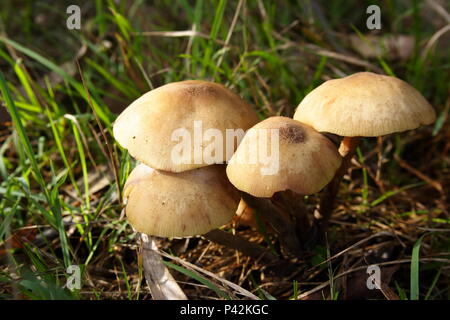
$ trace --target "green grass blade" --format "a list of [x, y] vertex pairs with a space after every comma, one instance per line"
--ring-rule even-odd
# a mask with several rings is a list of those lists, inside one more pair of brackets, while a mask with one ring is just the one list
[[205, 50], [203, 58], [203, 62], [202, 77], [206, 75], [207, 66], [215, 65], [211, 60], [211, 56], [213, 52], [213, 47], [218, 35], [219, 30], [221, 26], [224, 13], [226, 5], [227, 0], [220, 0], [216, 10], [211, 30], [208, 45]]
[[436, 274], [430, 287], [429, 288], [425, 297], [424, 300], [429, 300], [433, 290], [434, 289], [441, 274], [442, 270], [442, 268], [440, 268]]
[[[37, 61], [49, 69], [65, 79], [69, 83], [70, 83], [85, 100], [88, 101], [88, 98], [85, 91], [83, 86], [78, 82], [63, 69], [54, 63], [47, 59], [41, 55], [23, 46], [16, 42], [4, 37], [0, 36], [0, 40], [26, 55]], [[111, 125], [111, 116], [109, 110], [101, 107], [98, 104], [95, 100], [92, 100], [93, 106], [98, 115], [106, 124]]]
[[419, 300], [419, 257], [420, 249], [422, 241], [426, 234], [422, 236], [418, 239], [418, 240], [414, 245], [412, 253], [411, 262], [410, 289], [410, 300]]
[[396, 190], [388, 191], [386, 192], [378, 198], [370, 203], [370, 207], [374, 207], [381, 203], [387, 199], [405, 190], [421, 186], [425, 184], [424, 182], [419, 182], [421, 183], [416, 183], [405, 186], [400, 188]]
[[21, 145], [27, 155], [31, 165], [33, 175], [40, 186], [47, 199], [50, 200], [50, 195], [46, 187], [45, 181], [41, 173], [34, 153], [29, 139], [27, 135], [18, 111], [11, 97], [7, 86], [6, 81], [2, 72], [0, 72], [0, 89], [7, 108], [10, 114], [16, 130], [19, 136], [21, 143]]

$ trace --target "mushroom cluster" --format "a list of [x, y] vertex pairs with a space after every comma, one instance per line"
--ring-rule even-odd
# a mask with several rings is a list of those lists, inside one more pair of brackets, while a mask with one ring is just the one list
[[[258, 116], [251, 106], [236, 94], [223, 86], [212, 82], [190, 80], [167, 84], [144, 94], [123, 111], [114, 123], [113, 130], [115, 138], [122, 147], [126, 148], [132, 156], [141, 162], [130, 174], [124, 188], [124, 197], [127, 204], [125, 211], [127, 218], [135, 230], [149, 235], [161, 237], [185, 237], [204, 234], [227, 223], [232, 219], [239, 201], [236, 191], [226, 178], [224, 162], [231, 156], [224, 152], [220, 158], [215, 157], [211, 159], [202, 156], [208, 147], [203, 141], [182, 144], [184, 155], [174, 153], [179, 143], [174, 138], [174, 132], [180, 131], [190, 138], [202, 135], [210, 129], [218, 130], [225, 135], [226, 129], [245, 130], [258, 122]], [[196, 127], [196, 123], [202, 124], [200, 130]]]
[[[274, 116], [260, 122], [254, 109], [235, 93], [216, 83], [194, 80], [171, 83], [151, 91], [136, 100], [118, 117], [113, 128], [115, 139], [135, 158], [141, 162], [131, 173], [125, 185], [124, 194], [127, 200], [126, 216], [136, 230], [150, 235], [164, 237], [183, 237], [204, 234], [229, 222], [237, 212], [245, 215], [249, 222], [254, 211], [261, 215], [277, 233], [283, 246], [298, 257], [305, 235], [324, 234], [333, 206], [341, 178], [345, 174], [356, 148], [359, 137], [374, 137], [412, 129], [432, 123], [436, 116], [432, 107], [416, 89], [398, 78], [366, 72], [360, 72], [344, 78], [327, 81], [309, 93], [300, 103], [293, 118]], [[225, 137], [230, 129], [247, 131], [241, 142], [233, 140], [231, 153], [224, 143], [212, 153], [208, 141], [196, 139], [195, 134], [207, 134], [208, 130], [215, 130]], [[318, 216], [311, 225], [307, 211], [302, 202], [303, 196], [313, 194], [322, 190]], [[181, 147], [173, 132], [188, 134], [193, 143]], [[343, 137], [339, 148], [324, 134], [333, 134]], [[215, 154], [205, 160], [204, 153]]]
[[[335, 79], [327, 81], [308, 94], [300, 103], [292, 120], [284, 117], [271, 117], [257, 124], [250, 130], [260, 128], [279, 128], [279, 139], [280, 167], [279, 174], [273, 176], [260, 174], [261, 164], [238, 163], [237, 158], [246, 157], [260, 147], [258, 143], [263, 145], [269, 142], [254, 139], [254, 135], [246, 135], [238, 149], [231, 159], [227, 168], [227, 175], [231, 182], [239, 189], [254, 196], [271, 198], [271, 202], [256, 202], [250, 197], [245, 197], [246, 202], [252, 207], [257, 207], [261, 213], [265, 212], [261, 206], [271, 206], [278, 195], [283, 194], [282, 202], [293, 202], [293, 197], [286, 197], [285, 190], [294, 191], [298, 196], [316, 193], [322, 189], [318, 211], [311, 226], [308, 220], [309, 216], [302, 206], [283, 206], [299, 221], [302, 228], [295, 229], [297, 237], [302, 238], [302, 234], [315, 239], [305, 239], [313, 244], [319, 241], [323, 241], [342, 177], [348, 169], [361, 137], [375, 137], [413, 129], [433, 123], [436, 117], [434, 109], [416, 89], [398, 78], [366, 72], [360, 72], [341, 79]], [[282, 218], [272, 219], [277, 208], [273, 208], [266, 217], [279, 232], [280, 240], [285, 237], [285, 245], [293, 252], [298, 251], [298, 246], [294, 244], [290, 221]], [[331, 134], [343, 137], [339, 149], [340, 158], [331, 142], [321, 134]], [[250, 210], [241, 210], [246, 204], [241, 204], [238, 214], [246, 213], [245, 218], [251, 224], [249, 217]]]

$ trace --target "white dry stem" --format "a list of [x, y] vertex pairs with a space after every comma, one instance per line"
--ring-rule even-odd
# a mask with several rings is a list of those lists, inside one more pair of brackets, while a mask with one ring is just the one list
[[153, 299], [158, 300], [187, 300], [186, 296], [167, 268], [164, 264], [160, 255], [155, 241], [152, 237], [142, 233], [141, 232], [139, 237], [140, 241], [140, 244], [142, 260], [145, 278]]

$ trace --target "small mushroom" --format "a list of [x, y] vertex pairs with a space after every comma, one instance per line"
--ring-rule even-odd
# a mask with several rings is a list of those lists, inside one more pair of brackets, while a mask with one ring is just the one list
[[300, 103], [294, 115], [294, 119], [311, 126], [319, 132], [326, 132], [346, 137], [375, 137], [409, 130], [433, 123], [436, 117], [435, 111], [422, 95], [412, 86], [400, 79], [394, 77], [367, 72], [361, 72], [339, 79], [328, 80], [309, 93]]
[[234, 215], [239, 201], [238, 195], [227, 179], [223, 165], [214, 165], [179, 173], [165, 172], [151, 168], [143, 164], [139, 164], [129, 175], [124, 188], [124, 196], [127, 202], [126, 207], [126, 216], [131, 225], [138, 231], [149, 235], [161, 237], [186, 237], [204, 234], [229, 222]]
[[422, 125], [428, 125], [435, 121], [436, 115], [434, 109], [418, 91], [409, 84], [398, 78], [369, 72], [361, 72], [343, 78], [326, 81], [308, 94], [300, 103], [294, 115], [294, 119], [309, 125], [318, 131], [344, 136], [339, 151], [344, 158], [340, 167], [333, 180], [324, 191], [320, 204], [320, 216], [317, 223], [320, 230], [319, 234], [323, 234], [330, 216], [341, 179], [348, 167], [356, 149], [360, 137], [375, 137], [417, 128]]
[[[334, 144], [324, 136], [312, 128], [297, 121], [286, 117], [270, 117], [251, 128], [247, 133], [227, 166], [227, 175], [231, 183], [238, 189], [242, 191], [242, 198], [251, 207], [256, 209], [274, 228], [285, 248], [292, 254], [299, 257], [302, 251], [298, 229], [304, 234], [309, 226], [307, 213], [302, 203], [290, 195], [287, 191], [290, 190], [301, 195], [309, 195], [322, 189], [333, 177], [341, 162], [341, 158]], [[282, 209], [273, 202], [275, 194], [298, 205], [288, 212], [295, 216], [296, 226], [289, 218]], [[271, 156], [266, 158], [267, 153]]]
[[263, 248], [240, 237], [218, 229], [217, 228], [230, 222], [235, 213], [239, 200], [239, 196], [237, 191], [228, 180], [226, 176], [224, 165], [213, 165], [178, 173], [165, 172], [151, 168], [143, 164], [139, 164], [129, 175], [124, 188], [124, 196], [127, 202], [125, 212], [128, 220], [134, 229], [144, 234], [159, 237], [187, 237], [201, 235], [209, 240], [240, 251], [249, 256], [269, 262], [276, 260], [275, 256]]
[[[215, 163], [223, 163], [229, 159], [237, 146], [234, 142], [234, 149], [227, 152], [225, 142], [223, 144], [220, 157], [212, 163], [205, 160], [203, 156], [208, 150], [209, 141], [203, 141], [204, 133], [211, 129], [218, 130], [224, 139], [227, 137], [227, 130], [240, 130], [245, 131], [259, 121], [258, 116], [250, 104], [227, 88], [217, 83], [195, 80], [189, 80], [170, 83], [150, 91], [136, 100], [121, 113], [115, 122], [113, 128], [114, 136], [120, 145], [128, 150], [130, 155], [147, 165], [156, 169], [174, 172], [180, 172], [205, 166]], [[190, 142], [187, 152], [188, 160], [178, 162], [173, 160], [173, 151], [180, 143], [181, 137], [173, 134], [178, 131], [189, 135]], [[200, 139], [196, 143], [194, 139]], [[199, 144], [196, 148], [195, 143]]]
[[[268, 118], [251, 128], [242, 141], [237, 150], [229, 162], [227, 168], [227, 174], [230, 181], [236, 188], [257, 197], [271, 198], [278, 191], [291, 190], [302, 195], [308, 195], [320, 191], [333, 177], [341, 162], [341, 157], [332, 142], [309, 126], [292, 119], [285, 117], [278, 116]], [[262, 158], [261, 149], [266, 146], [263, 143], [267, 143], [266, 149], [270, 154], [270, 162]], [[265, 135], [270, 136], [272, 132], [278, 132], [278, 140], [273, 142], [271, 138], [261, 138]], [[257, 155], [256, 161], [251, 161], [255, 151]], [[273, 143], [278, 143], [278, 148], [272, 148]], [[269, 172], [270, 165], [276, 172]], [[251, 130], [256, 133], [250, 135]]]

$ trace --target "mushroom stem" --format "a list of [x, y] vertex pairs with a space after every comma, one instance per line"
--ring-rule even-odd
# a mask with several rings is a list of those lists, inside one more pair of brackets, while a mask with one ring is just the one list
[[350, 165], [353, 156], [359, 143], [360, 138], [356, 137], [344, 137], [339, 148], [339, 152], [343, 158], [341, 165], [330, 183], [325, 188], [322, 193], [320, 200], [320, 205], [319, 210], [320, 216], [315, 218], [313, 226], [313, 231], [315, 234], [316, 241], [320, 242], [324, 242], [326, 233], [333, 210], [340, 183], [343, 177]]
[[246, 255], [255, 259], [260, 259], [267, 263], [271, 263], [279, 259], [269, 251], [265, 249], [254, 243], [250, 242], [243, 238], [218, 229], [215, 229], [203, 235], [203, 237], [211, 241], [216, 243], [239, 251]]
[[302, 244], [305, 244], [308, 240], [306, 231], [311, 227], [310, 221], [307, 209], [304, 202], [303, 196], [295, 193], [290, 190], [285, 190], [287, 191], [277, 192], [272, 198], [276, 203], [278, 205], [282, 206], [287, 213], [288, 211], [295, 221], [295, 226], [297, 235]]
[[140, 242], [141, 255], [145, 278], [153, 299], [156, 300], [187, 300], [186, 296], [175, 280], [172, 276], [167, 268], [163, 263], [155, 241], [152, 237], [142, 233], [138, 233]]
[[[359, 138], [357, 137], [344, 137], [342, 141], [338, 150], [340, 154], [344, 159], [343, 164], [347, 158], [347, 166], [350, 162], [353, 156], [359, 143]], [[347, 155], [351, 156], [348, 160]], [[345, 168], [346, 169], [349, 167]]]
[[301, 244], [296, 234], [295, 225], [274, 205], [270, 199], [262, 198], [258, 198], [244, 192], [241, 192], [241, 197], [249, 206], [255, 210], [267, 221], [271, 224], [277, 234], [282, 246], [291, 254], [296, 257], [300, 257], [302, 252]]

